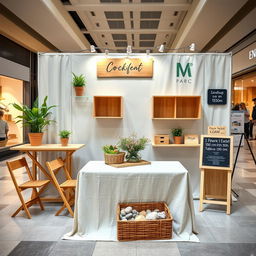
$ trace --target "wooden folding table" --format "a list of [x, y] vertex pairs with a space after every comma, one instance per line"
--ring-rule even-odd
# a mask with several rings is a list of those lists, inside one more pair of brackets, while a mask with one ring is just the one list
[[[72, 162], [72, 154], [76, 151], [85, 146], [84, 144], [68, 144], [68, 146], [63, 146], [60, 144], [43, 144], [39, 146], [32, 146], [29, 144], [23, 144], [25, 145], [16, 146], [11, 148], [11, 150], [17, 150], [23, 152], [24, 152], [31, 158], [32, 162], [32, 175], [35, 180], [37, 180], [37, 166], [52, 182], [52, 179], [50, 175], [46, 169], [42, 166], [37, 159], [38, 152], [65, 152], [66, 156], [64, 160], [66, 165], [66, 167], [71, 177], [72, 177], [72, 168], [71, 170]], [[41, 198], [41, 200], [49, 202], [53, 202], [60, 201], [62, 200], [59, 198]], [[46, 189], [41, 189], [38, 194], [40, 194]]]

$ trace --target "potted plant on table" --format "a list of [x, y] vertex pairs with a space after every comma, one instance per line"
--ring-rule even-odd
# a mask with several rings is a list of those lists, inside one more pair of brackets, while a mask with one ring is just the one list
[[71, 133], [71, 131], [65, 130], [61, 130], [59, 133], [60, 138], [61, 142], [62, 147], [63, 146], [67, 146], [68, 145], [69, 137]]
[[42, 144], [43, 133], [43, 129], [54, 121], [49, 119], [50, 113], [51, 115], [50, 109], [56, 107], [55, 105], [49, 106], [47, 106], [47, 99], [48, 97], [46, 96], [41, 106], [39, 106], [38, 99], [36, 99], [31, 108], [26, 105], [21, 106], [15, 103], [12, 104], [14, 108], [22, 112], [22, 115], [17, 116], [18, 121], [16, 121], [16, 123], [23, 122], [23, 125], [26, 126], [30, 127], [30, 133], [28, 133], [30, 144], [33, 146], [38, 146]]
[[126, 138], [121, 138], [118, 144], [118, 147], [123, 150], [127, 152], [126, 157], [127, 162], [138, 162], [141, 160], [140, 151], [145, 149], [147, 143], [151, 142], [150, 141], [149, 139], [144, 137], [140, 138], [137, 138], [136, 134], [132, 134], [132, 135]]
[[107, 145], [103, 146], [103, 147], [105, 163], [108, 164], [119, 164], [124, 162], [124, 158], [125, 154], [124, 152], [120, 152], [117, 146], [110, 145]]
[[74, 87], [76, 94], [76, 96], [82, 96], [84, 95], [85, 85], [86, 84], [84, 75], [80, 74], [82, 75], [77, 75], [73, 73], [72, 72], [73, 76], [73, 80], [72, 83]]
[[172, 132], [173, 137], [174, 141], [174, 144], [182, 144], [182, 140], [183, 130], [182, 128], [173, 128], [171, 132]]

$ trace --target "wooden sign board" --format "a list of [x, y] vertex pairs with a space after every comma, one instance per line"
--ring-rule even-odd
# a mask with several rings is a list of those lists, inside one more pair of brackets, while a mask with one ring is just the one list
[[198, 135], [185, 135], [184, 138], [184, 144], [194, 145], [198, 145], [199, 144], [199, 140]]
[[233, 137], [231, 136], [218, 136], [206, 135], [202, 135], [201, 137], [200, 158], [199, 168], [210, 169], [212, 169], [231, 170], [233, 165]]
[[217, 135], [226, 136], [226, 126], [208, 126], [208, 135], [212, 135], [219, 136]]
[[145, 78], [147, 77], [152, 78], [153, 76], [153, 59], [151, 58], [145, 58], [139, 59], [141, 58], [103, 58], [97, 62], [97, 77], [101, 78], [122, 77], [140, 77]]

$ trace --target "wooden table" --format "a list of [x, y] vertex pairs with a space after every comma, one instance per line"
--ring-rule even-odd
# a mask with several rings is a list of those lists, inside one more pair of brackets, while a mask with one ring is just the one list
[[[66, 167], [71, 176], [72, 176], [72, 172], [71, 168], [72, 164], [72, 154], [79, 149], [85, 146], [84, 144], [70, 144], [67, 146], [63, 146], [60, 144], [43, 144], [39, 146], [32, 146], [29, 144], [24, 144], [22, 145], [9, 148], [12, 150], [17, 150], [23, 152], [24, 152], [31, 158], [32, 162], [32, 175], [35, 180], [37, 179], [37, 166], [52, 182], [52, 179], [50, 175], [46, 169], [38, 162], [37, 158], [38, 152], [53, 152], [51, 151], [65, 152], [66, 156], [64, 160], [66, 165]], [[60, 198], [41, 198], [41, 200], [49, 202], [52, 202], [61, 201]], [[40, 189], [39, 194], [41, 194], [44, 190], [44, 189]]]

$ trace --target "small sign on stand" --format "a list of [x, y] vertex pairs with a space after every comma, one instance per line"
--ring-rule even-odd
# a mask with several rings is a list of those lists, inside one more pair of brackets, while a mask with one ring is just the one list
[[231, 197], [231, 176], [233, 165], [233, 137], [231, 136], [202, 135], [201, 138], [200, 157], [200, 161], [199, 166], [201, 170], [200, 191], [200, 211], [203, 211], [203, 203], [211, 204], [215, 204], [226, 205], [227, 207], [226, 213], [230, 215]]
[[212, 135], [216, 136], [220, 135], [222, 136], [226, 136], [226, 126], [208, 126], [208, 135]]
[[225, 89], [208, 89], [208, 105], [223, 105], [227, 104], [227, 90]]

